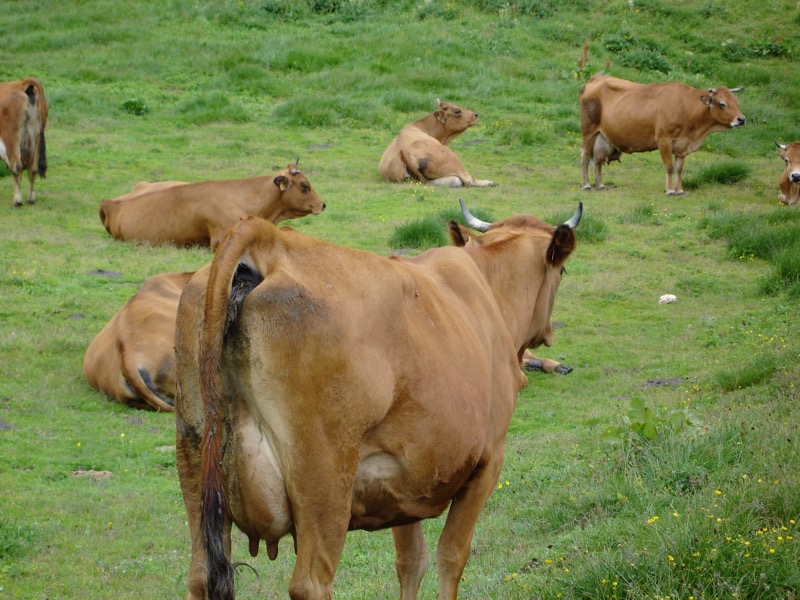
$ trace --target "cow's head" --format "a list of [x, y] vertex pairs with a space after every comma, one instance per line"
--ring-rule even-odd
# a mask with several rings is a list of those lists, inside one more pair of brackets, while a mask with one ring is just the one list
[[320, 214], [326, 206], [313, 189], [309, 182], [299, 169], [296, 163], [290, 163], [287, 167], [274, 176], [273, 183], [280, 191], [280, 201], [284, 206], [285, 218], [300, 217], [311, 214]]
[[442, 125], [446, 130], [459, 133], [464, 131], [478, 122], [478, 113], [459, 107], [451, 103], [439, 101], [437, 98], [437, 108], [433, 115]]
[[731, 89], [724, 87], [710, 88], [707, 93], [701, 97], [701, 101], [708, 106], [709, 113], [714, 121], [722, 125], [732, 128], [743, 126], [746, 120], [745, 116], [740, 112], [737, 99], [734, 94], [745, 89], [741, 87]]
[[793, 142], [789, 144], [781, 144], [776, 141], [777, 151], [784, 161], [786, 166], [786, 172], [790, 183], [795, 184], [800, 183], [800, 142]]
[[[555, 297], [564, 271], [564, 264], [576, 246], [575, 230], [582, 216], [582, 202], [571, 219], [560, 225], [554, 226], [532, 216], [521, 215], [493, 223], [483, 221], [473, 216], [463, 202], [459, 199], [463, 216], [468, 227], [483, 233], [478, 237], [454, 221], [450, 221], [450, 232], [453, 243], [469, 250], [478, 247], [483, 249], [493, 262], [488, 277], [500, 276], [509, 278], [503, 283], [493, 286], [498, 302], [505, 314], [516, 311], [520, 313], [514, 317], [521, 321], [515, 325], [523, 337], [523, 344], [519, 349], [520, 359], [525, 348], [552, 344], [551, 315]], [[524, 290], [522, 305], [514, 305], [509, 290], [520, 285]]]

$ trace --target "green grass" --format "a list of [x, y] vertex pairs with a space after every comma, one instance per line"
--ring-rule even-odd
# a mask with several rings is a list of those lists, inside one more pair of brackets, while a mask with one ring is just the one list
[[[565, 221], [582, 200], [585, 214], [553, 311], [555, 344], [536, 352], [575, 368], [567, 377], [529, 373], [511, 424], [502, 476], [478, 523], [460, 592], [463, 598], [523, 599], [796, 598], [798, 594], [800, 343], [798, 333], [800, 210], [779, 205], [777, 180], [783, 167], [772, 141], [793, 142], [800, 111], [796, 100], [798, 40], [786, 28], [800, 22], [796, 3], [640, 0], [494, 1], [271, 0], [206, 3], [192, 1], [0, 2], [0, 35], [5, 49], [0, 80], [39, 76], [50, 102], [47, 179], [37, 183], [38, 204], [11, 210], [12, 180], [0, 167], [0, 598], [183, 598], [189, 558], [188, 532], [175, 467], [173, 416], [127, 409], [92, 390], [82, 374], [86, 346], [147, 277], [158, 273], [196, 270], [212, 260], [209, 251], [129, 244], [111, 240], [97, 218], [99, 200], [128, 192], [137, 181], [225, 179], [273, 173], [295, 159], [328, 206], [323, 214], [286, 223], [315, 237], [388, 256], [397, 230], [409, 223], [432, 222], [444, 232], [462, 197], [476, 216], [487, 222], [526, 212], [553, 224]], [[629, 155], [605, 169], [607, 191], [580, 190], [578, 90], [598, 70], [642, 82], [677, 80], [699, 87], [739, 86], [746, 127], [713, 134], [685, 161], [685, 180], [699, 182], [682, 197], [665, 197], [663, 168], [657, 153]], [[381, 182], [377, 161], [399, 128], [431, 111], [437, 96], [480, 112], [480, 122], [450, 145], [474, 176], [499, 182], [495, 188], [457, 190]], [[391, 534], [351, 532], [336, 576], [336, 598], [385, 598], [397, 595]], [[234, 560], [248, 561], [260, 573], [242, 569], [237, 580], [240, 597], [285, 597], [294, 562], [291, 539], [282, 540], [278, 560], [248, 557], [246, 539], [234, 535]], [[422, 583], [421, 598], [437, 596], [434, 566]], [[644, 439], [631, 425], [650, 418], [658, 434]], [[443, 519], [424, 524], [432, 550]], [[651, 409], [631, 419], [632, 398]], [[77, 472], [110, 471], [110, 479], [90, 479]], [[671, 420], [688, 414], [697, 420], [679, 427]], [[675, 304], [657, 304], [665, 292], [679, 297]], [[602, 438], [611, 427], [617, 440]]]

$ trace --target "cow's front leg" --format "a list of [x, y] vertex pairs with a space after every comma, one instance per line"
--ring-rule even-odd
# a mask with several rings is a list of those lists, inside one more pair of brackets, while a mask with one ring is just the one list
[[437, 547], [437, 566], [440, 587], [438, 600], [456, 600], [459, 583], [470, 552], [470, 545], [477, 520], [499, 477], [503, 460], [502, 446], [493, 453], [494, 457], [487, 460], [477, 474], [463, 487], [452, 501], [444, 528]]
[[675, 176], [676, 182], [675, 191], [675, 195], [683, 195], [684, 191], [682, 187], [682, 172], [684, 164], [685, 157], [681, 156], [675, 156]]
[[428, 565], [429, 559], [428, 551], [420, 521], [409, 525], [392, 527], [392, 531], [396, 555], [396, 570], [400, 585], [400, 600], [416, 600], [419, 587]]
[[675, 195], [676, 193], [673, 181], [674, 169], [675, 171], [674, 158], [671, 143], [659, 143], [659, 149], [661, 157], [666, 174], [665, 191], [667, 195]]

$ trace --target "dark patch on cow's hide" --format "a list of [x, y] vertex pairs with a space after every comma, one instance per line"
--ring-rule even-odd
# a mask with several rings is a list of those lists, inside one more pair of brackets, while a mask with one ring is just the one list
[[17, 428], [13, 425], [4, 420], [0, 419], [0, 431], [2, 431], [15, 429]]
[[674, 378], [668, 378], [650, 379], [646, 381], [645, 388], [659, 387], [680, 385], [688, 380], [682, 377], [676, 377]]
[[105, 277], [122, 277], [123, 274], [113, 271], [102, 269], [97, 269], [86, 272], [87, 274], [100, 276]]

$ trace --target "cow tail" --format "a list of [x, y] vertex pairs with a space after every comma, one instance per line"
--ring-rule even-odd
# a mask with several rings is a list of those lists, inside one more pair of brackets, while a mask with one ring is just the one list
[[119, 351], [122, 358], [121, 365], [123, 377], [132, 390], [144, 401], [153, 408], [160, 411], [174, 412], [175, 408], [170, 399], [160, 394], [148, 371], [138, 366], [131, 353], [125, 353], [124, 343], [120, 340], [118, 346]]
[[231, 301], [231, 288], [243, 254], [263, 233], [260, 219], [249, 218], [239, 222], [219, 246], [212, 264], [207, 285], [200, 342], [199, 356], [201, 392], [206, 422], [201, 447], [202, 488], [201, 493], [202, 506], [200, 527], [202, 540], [207, 558], [207, 591], [209, 600], [225, 600], [233, 598], [234, 568], [230, 561], [223, 536], [223, 528], [225, 521], [225, 501], [221, 469], [223, 452], [222, 441], [225, 426], [222, 402], [222, 389], [221, 362], [224, 338], [228, 323], [228, 308]]
[[38, 79], [32, 77], [28, 79], [29, 86], [33, 88], [32, 100], [36, 108], [37, 121], [36, 125], [36, 129], [38, 136], [37, 145], [38, 155], [36, 168], [38, 176], [42, 178], [46, 178], [47, 166], [45, 132], [48, 113], [48, 106], [44, 91], [42, 86]]
[[403, 163], [406, 167], [408, 173], [417, 180], [424, 183], [430, 180], [414, 165], [412, 160], [410, 159], [405, 150], [400, 150], [400, 158]]

